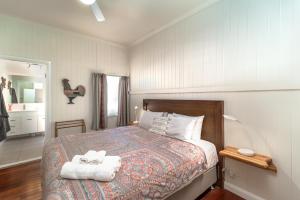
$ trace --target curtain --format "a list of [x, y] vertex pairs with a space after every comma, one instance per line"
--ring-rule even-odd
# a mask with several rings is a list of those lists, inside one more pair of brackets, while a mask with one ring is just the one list
[[9, 118], [6, 108], [4, 99], [2, 91], [2, 88], [0, 88], [0, 141], [4, 140], [5, 138], [6, 140], [6, 133], [10, 131], [10, 127], [8, 118]]
[[121, 77], [119, 83], [118, 103], [118, 110], [117, 125], [120, 126], [127, 126], [129, 123], [129, 78], [127, 77]]
[[106, 76], [105, 74], [93, 73], [92, 76], [92, 85], [93, 105], [92, 110], [93, 108], [92, 125], [92, 130], [106, 129], [107, 125], [107, 81]]

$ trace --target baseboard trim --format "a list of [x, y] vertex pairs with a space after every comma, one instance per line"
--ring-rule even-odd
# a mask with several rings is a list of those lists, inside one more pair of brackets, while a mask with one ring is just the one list
[[247, 200], [265, 200], [265, 199], [256, 195], [241, 188], [237, 186], [232, 184], [225, 181], [224, 185], [225, 189], [226, 189], [234, 193]]
[[16, 162], [3, 165], [0, 165], [0, 169], [2, 169], [0, 170], [8, 168], [13, 167], [24, 164], [34, 161], [40, 160], [43, 158], [41, 157], [38, 157], [34, 158], [21, 161]]

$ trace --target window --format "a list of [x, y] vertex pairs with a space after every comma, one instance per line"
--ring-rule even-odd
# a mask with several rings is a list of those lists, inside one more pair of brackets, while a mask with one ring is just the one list
[[120, 77], [114, 76], [107, 76], [107, 111], [107, 115], [110, 116], [117, 116], [118, 114], [118, 97], [119, 83]]

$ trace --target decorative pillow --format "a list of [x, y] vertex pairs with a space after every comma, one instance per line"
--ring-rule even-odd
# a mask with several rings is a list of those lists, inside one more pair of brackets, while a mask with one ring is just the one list
[[195, 125], [196, 119], [184, 117], [180, 117], [180, 116], [175, 117], [172, 115], [170, 115], [169, 118], [169, 122], [167, 126], [166, 135], [177, 138], [181, 140], [191, 140], [193, 131]]
[[173, 116], [176, 117], [184, 117], [192, 119], [196, 119], [195, 120], [194, 128], [193, 128], [191, 140], [197, 143], [199, 143], [201, 139], [202, 126], [203, 124], [204, 116], [199, 116], [195, 117], [191, 116], [182, 115], [174, 113], [173, 112]]
[[152, 127], [148, 130], [151, 132], [156, 133], [162, 135], [166, 135], [166, 131], [168, 123], [168, 117], [155, 117], [153, 120]]
[[163, 112], [163, 116], [162, 114], [163, 117], [168, 117], [169, 113], [168, 115], [168, 112]]
[[141, 127], [148, 130], [151, 128], [153, 120], [156, 117], [162, 117], [163, 113], [164, 112], [155, 112], [147, 111], [143, 111], [141, 114], [139, 125]]

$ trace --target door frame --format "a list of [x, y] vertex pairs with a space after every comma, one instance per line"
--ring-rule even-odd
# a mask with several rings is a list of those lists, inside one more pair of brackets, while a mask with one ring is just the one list
[[47, 142], [45, 141], [49, 140], [52, 136], [51, 116], [52, 112], [51, 96], [51, 71], [52, 67], [51, 65], [51, 61], [47, 61], [35, 59], [26, 58], [22, 57], [13, 56], [1, 55], [0, 53], [0, 59], [15, 61], [33, 63], [43, 65], [45, 65], [47, 69], [46, 72], [46, 96], [45, 100], [46, 105], [45, 114], [45, 137], [44, 141]]

